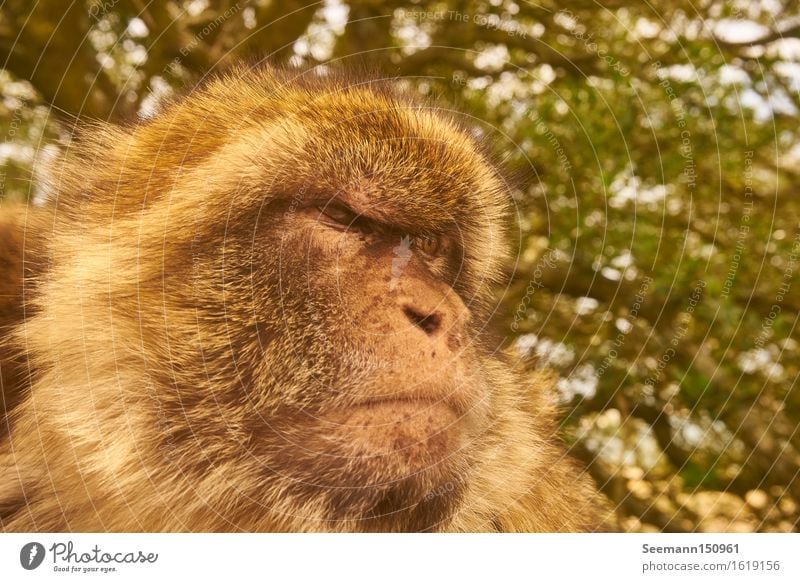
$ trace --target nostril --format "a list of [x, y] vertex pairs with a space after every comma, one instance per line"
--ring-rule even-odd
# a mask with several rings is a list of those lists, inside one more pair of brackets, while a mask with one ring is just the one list
[[403, 307], [403, 312], [406, 316], [415, 326], [421, 328], [427, 335], [432, 335], [440, 329], [442, 318], [438, 313], [425, 314], [409, 306]]

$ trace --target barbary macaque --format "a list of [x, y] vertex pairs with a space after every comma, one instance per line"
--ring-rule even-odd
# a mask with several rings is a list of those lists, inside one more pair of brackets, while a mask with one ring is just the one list
[[491, 330], [498, 284], [505, 278], [511, 220], [509, 188], [485, 147], [456, 117], [408, 96], [392, 82], [243, 65], [218, 76], [144, 120], [124, 126], [94, 123], [82, 130], [50, 175], [45, 205], [3, 209], [0, 240], [5, 285], [0, 310], [4, 330], [1, 352], [6, 414], [0, 434], [0, 524], [5, 531], [588, 531], [598, 527], [597, 495], [588, 477], [569, 459], [556, 434], [554, 399], [547, 384], [524, 377]]

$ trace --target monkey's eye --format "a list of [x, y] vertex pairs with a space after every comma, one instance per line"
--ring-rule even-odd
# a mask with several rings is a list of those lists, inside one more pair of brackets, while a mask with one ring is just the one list
[[442, 249], [443, 245], [440, 238], [433, 236], [424, 235], [424, 236], [417, 236], [414, 242], [416, 247], [422, 252], [428, 255], [433, 256], [437, 255]]
[[344, 206], [336, 204], [326, 204], [318, 207], [322, 217], [328, 219], [327, 222], [346, 227], [355, 227], [359, 221], [358, 215], [348, 208]]

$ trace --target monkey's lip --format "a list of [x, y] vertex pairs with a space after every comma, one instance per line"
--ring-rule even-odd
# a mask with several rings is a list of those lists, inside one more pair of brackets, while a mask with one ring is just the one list
[[434, 424], [443, 428], [456, 424], [465, 417], [464, 409], [456, 403], [447, 399], [424, 397], [392, 396], [394, 397], [379, 397], [362, 399], [344, 406], [338, 406], [318, 415], [317, 418], [336, 427], [346, 426], [364, 428], [386, 427], [409, 422], [415, 422], [427, 419]]
[[435, 398], [431, 397], [419, 398], [404, 396], [396, 397], [380, 397], [368, 399], [355, 403], [355, 407], [366, 408], [380, 408], [387, 407], [410, 408], [417, 408], [421, 410], [448, 408], [453, 414], [460, 416], [464, 411], [457, 403], [445, 398]]
[[340, 418], [343, 426], [378, 434], [395, 431], [400, 427], [409, 434], [414, 434], [419, 438], [425, 440], [432, 435], [448, 433], [452, 431], [461, 432], [470, 415], [465, 415], [460, 409], [447, 400], [427, 398], [392, 397], [368, 399], [351, 408]]
[[467, 383], [462, 384], [449, 381], [443, 382], [428, 381], [411, 387], [388, 385], [382, 382], [362, 387], [360, 394], [353, 394], [351, 405], [358, 408], [374, 409], [395, 407], [406, 410], [414, 408], [423, 411], [427, 409], [432, 411], [448, 409], [459, 417], [468, 414], [475, 403]]
[[359, 451], [358, 456], [370, 458], [400, 455], [396, 468], [403, 474], [411, 467], [427, 466], [433, 459], [447, 456], [453, 449], [457, 449], [464, 433], [464, 418], [445, 400], [426, 398], [391, 397], [366, 399], [357, 405], [331, 415], [325, 419], [337, 425], [331, 430], [346, 438], [353, 450]]
[[356, 403], [356, 405], [363, 406], [371, 406], [389, 404], [407, 404], [426, 405], [445, 404], [449, 406], [449, 404], [445, 399], [437, 398], [417, 398], [405, 396], [378, 397], [367, 399]]

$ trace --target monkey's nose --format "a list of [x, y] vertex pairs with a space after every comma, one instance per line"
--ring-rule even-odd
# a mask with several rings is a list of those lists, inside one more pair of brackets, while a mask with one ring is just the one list
[[465, 308], [463, 314], [445, 309], [441, 311], [433, 310], [423, 310], [412, 304], [407, 304], [402, 307], [403, 313], [413, 326], [421, 330], [432, 340], [443, 341], [450, 350], [454, 352], [459, 350], [462, 344], [466, 323], [469, 318]]
[[442, 328], [442, 322], [443, 318], [441, 314], [436, 312], [430, 313], [426, 313], [412, 306], [407, 305], [403, 307], [403, 312], [409, 321], [414, 325], [430, 336], [434, 336], [438, 334]]

